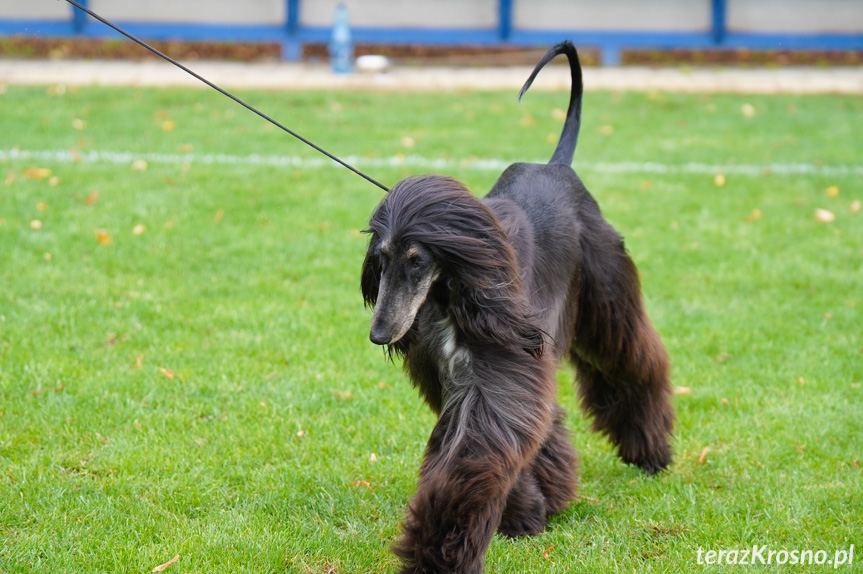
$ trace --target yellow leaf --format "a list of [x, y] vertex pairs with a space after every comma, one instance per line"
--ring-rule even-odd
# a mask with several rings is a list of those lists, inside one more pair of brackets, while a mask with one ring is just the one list
[[173, 379], [175, 375], [173, 371], [169, 369], [163, 368], [159, 368], [159, 371], [164, 375], [170, 379]]
[[755, 116], [756, 112], [755, 107], [748, 103], [744, 103], [741, 107], [741, 112], [745, 117], [750, 118]]
[[825, 194], [829, 197], [835, 197], [839, 195], [839, 189], [836, 185], [832, 185], [827, 188], [826, 187]]
[[713, 180], [716, 187], [723, 187], [726, 183], [726, 177], [721, 173], [716, 173]]
[[817, 222], [822, 223], [827, 223], [835, 221], [835, 214], [828, 210], [820, 208], [815, 209], [815, 218]]
[[401, 138], [400, 142], [402, 146], [409, 149], [414, 147], [415, 145], [415, 139], [410, 136], [405, 136]]
[[135, 225], [133, 229], [133, 234], [137, 236], [142, 234], [146, 232], [147, 228], [144, 224], [138, 223], [140, 224]]
[[43, 225], [41, 220], [35, 219], [30, 222], [30, 228], [34, 230], [41, 230]]
[[677, 386], [675, 386], [673, 390], [674, 394], [678, 394], [682, 395], [691, 393], [691, 388], [687, 387]]
[[566, 118], [566, 112], [560, 108], [554, 108], [551, 114], [553, 119], [557, 121], [564, 121]]
[[849, 208], [850, 212], [853, 213], [858, 213], [861, 209], [861, 201], [859, 200], [853, 200]]
[[32, 179], [45, 179], [51, 177], [51, 170], [47, 168], [29, 168], [23, 171], [23, 176]]
[[173, 132], [176, 127], [176, 123], [172, 120], [166, 120], [162, 123], [162, 127], [163, 131], [168, 132]]
[[96, 235], [97, 241], [102, 245], [109, 245], [113, 243], [113, 239], [107, 231], [103, 229], [96, 229]]
[[744, 218], [744, 222], [751, 223], [761, 219], [763, 215], [760, 209], [756, 208], [755, 207], [749, 215]]
[[48, 210], [48, 205], [44, 202], [38, 202], [36, 206], [37, 211], [44, 212]]
[[148, 163], [144, 160], [140, 159], [133, 161], [131, 168], [135, 171], [146, 171], [148, 168]]

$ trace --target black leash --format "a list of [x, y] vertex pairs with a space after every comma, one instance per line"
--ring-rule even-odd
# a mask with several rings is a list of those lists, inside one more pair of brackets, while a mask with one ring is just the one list
[[174, 65], [197, 79], [212, 88], [293, 136], [317, 151], [387, 192], [389, 188], [330, 153], [237, 97], [216, 85], [198, 74], [160, 51], [117, 26], [74, 0], [65, 0], [70, 4], [123, 35], [158, 56]]

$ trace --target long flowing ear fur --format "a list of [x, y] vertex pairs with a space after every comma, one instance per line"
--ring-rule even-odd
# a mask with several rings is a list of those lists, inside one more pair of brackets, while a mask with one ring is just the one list
[[378, 239], [374, 232], [370, 232], [372, 234], [366, 254], [362, 265], [361, 276], [361, 289], [364, 302], [367, 307], [372, 307], [376, 304], [379, 290], [381, 273], [380, 262], [375, 252], [377, 247]]
[[[379, 209], [370, 222], [370, 229], [385, 232], [388, 242], [416, 241], [431, 251], [447, 282], [453, 319], [469, 341], [479, 344], [489, 343], [527, 352], [538, 358], [543, 352], [544, 335], [530, 309], [518, 273], [514, 251], [495, 215], [458, 181], [447, 177], [429, 175], [406, 178], [394, 186], [385, 201], [385, 210]], [[366, 267], [374, 265], [367, 254], [367, 264], [364, 268], [363, 289], [369, 302], [377, 287], [375, 281], [379, 275], [372, 266], [369, 270], [369, 279], [365, 275]]]

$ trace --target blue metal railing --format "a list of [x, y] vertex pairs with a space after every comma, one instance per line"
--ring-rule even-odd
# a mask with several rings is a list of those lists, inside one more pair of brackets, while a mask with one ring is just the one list
[[[863, 24], [858, 32], [824, 34], [736, 32], [727, 29], [727, 0], [703, 0], [710, 2], [710, 20], [703, 31], [626, 31], [571, 29], [520, 29], [514, 25], [514, 7], [516, 0], [497, 0], [497, 25], [493, 28], [432, 28], [352, 27], [354, 42], [384, 44], [472, 45], [502, 45], [545, 46], [567, 38], [579, 45], [599, 47], [603, 64], [618, 64], [622, 50], [629, 48], [671, 49], [675, 48], [706, 49], [726, 48], [863, 50]], [[283, 23], [271, 25], [221, 25], [184, 23], [116, 22], [132, 33], [148, 40], [176, 39], [194, 41], [279, 42], [282, 46], [283, 58], [296, 61], [301, 58], [303, 44], [327, 42], [331, 33], [328, 27], [303, 25], [301, 18], [301, 0], [284, 0], [286, 4], [286, 17]], [[51, 37], [118, 38], [115, 32], [101, 25], [95, 25], [85, 13], [73, 8], [69, 20], [18, 20], [0, 17], [0, 35], [13, 36], [30, 35]], [[79, 0], [83, 5], [88, 6], [87, 0]]]

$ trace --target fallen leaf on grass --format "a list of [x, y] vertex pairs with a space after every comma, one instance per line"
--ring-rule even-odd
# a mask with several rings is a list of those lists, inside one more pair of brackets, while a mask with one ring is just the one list
[[132, 162], [131, 166], [132, 170], [137, 171], [145, 171], [148, 169], [148, 165], [147, 161], [138, 159]]
[[14, 170], [9, 170], [6, 177], [4, 181], [4, 186], [8, 187], [12, 185], [16, 179], [16, 174]]
[[723, 187], [726, 183], [726, 177], [721, 173], [716, 173], [714, 177], [714, 185], [717, 187]]
[[30, 221], [30, 228], [34, 230], [41, 230], [43, 225], [41, 220], [35, 219]]
[[674, 394], [684, 395], [685, 394], [690, 394], [691, 392], [691, 388], [687, 387], [679, 386], [675, 386], [674, 389]]
[[761, 210], [755, 207], [750, 213], [750, 214], [745, 217], [743, 221], [748, 223], [752, 223], [762, 218], [763, 214]]
[[591, 504], [597, 504], [599, 503], [599, 499], [580, 494], [577, 494], [576, 497], [577, 498], [581, 500], [585, 500]]
[[142, 234], [146, 232], [147, 228], [144, 224], [138, 223], [140, 224], [135, 225], [133, 229], [133, 234], [137, 236]]
[[722, 404], [727, 406], [730, 404], [727, 398], [723, 397], [721, 399]]
[[224, 210], [220, 208], [217, 211], [213, 218], [213, 222], [219, 223], [222, 219], [224, 215]]
[[349, 486], [354, 487], [364, 487], [368, 489], [369, 491], [373, 492], [374, 490], [370, 483], [370, 482], [361, 479], [350, 483]]
[[79, 131], [83, 130], [85, 129], [87, 125], [86, 121], [78, 118], [75, 118], [72, 123], [73, 128]]
[[521, 118], [518, 123], [522, 127], [532, 127], [536, 125], [536, 121], [533, 115], [528, 112], [524, 112]]
[[559, 108], [554, 108], [551, 113], [552, 117], [555, 121], [564, 121], [566, 118], [566, 113], [563, 109]]
[[698, 464], [702, 464], [706, 461], [707, 455], [710, 449], [709, 447], [704, 447], [698, 459]]
[[99, 192], [97, 191], [93, 191], [88, 196], [85, 201], [86, 206], [91, 206], [93, 205], [98, 201], [99, 197]]
[[557, 546], [553, 544], [545, 548], [544, 552], [543, 553], [543, 558], [547, 560], [549, 559], [549, 552]]
[[377, 462], [377, 458], [375, 454], [376, 453], [371, 453], [369, 459], [371, 463], [373, 463]]
[[175, 555], [172, 559], [165, 563], [160, 565], [153, 568], [151, 572], [155, 573], [164, 571], [166, 569], [170, 566], [178, 561], [181, 555]]
[[136, 359], [135, 361], [129, 368], [133, 370], [142, 368], [141, 367], [144, 359], [144, 354], [140, 354]]
[[854, 200], [850, 205], [849, 209], [851, 213], [858, 213], [861, 209], [861, 201], [859, 200]]
[[836, 185], [831, 185], [825, 189], [825, 194], [829, 197], [835, 197], [839, 195], [839, 189]]
[[46, 168], [28, 168], [21, 174], [25, 177], [31, 179], [46, 179], [50, 177], [52, 173], [50, 169]]
[[338, 390], [334, 390], [333, 392], [335, 396], [338, 400], [344, 400], [346, 401], [351, 400], [355, 397], [350, 391]]
[[409, 149], [414, 147], [415, 145], [415, 139], [410, 136], [405, 136], [401, 138], [400, 142], [401, 146]]
[[61, 180], [58, 176], [51, 176], [48, 181], [48, 185], [51, 187], [57, 187], [59, 184]]
[[170, 379], [173, 379], [175, 375], [173, 371], [169, 369], [163, 368], [159, 368], [159, 371], [164, 375]]
[[744, 117], [750, 118], [755, 116], [756, 110], [754, 106], [748, 103], [744, 103], [741, 107], [741, 112]]
[[815, 209], [815, 218], [817, 222], [822, 223], [827, 223], [835, 221], [836, 217], [831, 211], [820, 208]]
[[162, 123], [162, 127], [163, 131], [168, 132], [172, 132], [176, 127], [176, 123], [172, 120], [166, 120]]
[[296, 436], [298, 439], [302, 439], [305, 435], [306, 433], [307, 432], [303, 430], [299, 430], [298, 432], [297, 430]]
[[109, 245], [113, 243], [113, 239], [107, 231], [103, 229], [97, 229], [96, 232], [96, 237], [99, 244], [104, 245]]
[[597, 130], [599, 134], [605, 136], [609, 136], [613, 134], [614, 132], [614, 127], [611, 125], [602, 125]]

